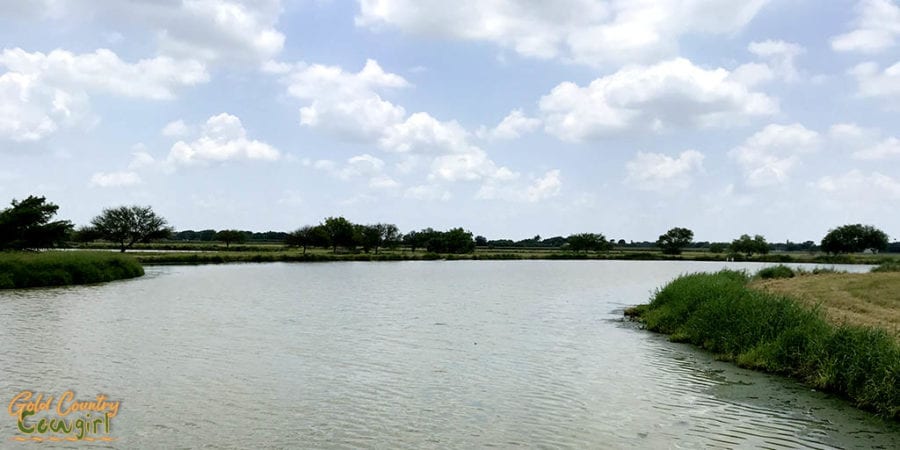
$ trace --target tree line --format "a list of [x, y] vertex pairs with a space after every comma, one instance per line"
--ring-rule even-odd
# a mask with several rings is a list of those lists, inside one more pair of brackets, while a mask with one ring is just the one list
[[844, 253], [889, 251], [900, 252], [900, 242], [890, 243], [887, 234], [871, 225], [850, 224], [830, 229], [817, 246], [814, 242], [771, 244], [761, 235], [742, 235], [729, 243], [695, 242], [693, 230], [681, 227], [671, 228], [654, 242], [627, 243], [623, 240], [614, 241], [599, 233], [580, 233], [543, 239], [539, 235], [521, 241], [503, 240], [490, 240], [459, 227], [443, 231], [428, 228], [401, 233], [397, 225], [386, 223], [356, 224], [343, 217], [328, 217], [318, 224], [303, 226], [292, 232], [269, 231], [262, 233], [229, 229], [175, 232], [166, 219], [156, 214], [150, 206], [124, 206], [103, 209], [88, 225], [77, 228], [68, 220], [52, 220], [59, 208], [44, 197], [30, 196], [20, 201], [12, 200], [11, 206], [0, 211], [0, 250], [22, 250], [58, 247], [70, 242], [89, 242], [97, 240], [113, 241], [122, 253], [136, 244], [165, 239], [188, 241], [215, 241], [230, 244], [250, 241], [279, 242], [289, 247], [302, 248], [304, 253], [310, 248], [330, 248], [335, 254], [339, 250], [353, 252], [361, 250], [366, 253], [403, 246], [415, 251], [419, 249], [435, 253], [472, 253], [478, 247], [494, 247], [551, 248], [579, 253], [611, 251], [614, 247], [659, 248], [664, 254], [677, 255], [687, 248], [704, 248], [714, 253], [728, 253], [750, 257], [756, 254], [766, 254], [773, 250], [796, 250], [821, 251], [836, 255]]

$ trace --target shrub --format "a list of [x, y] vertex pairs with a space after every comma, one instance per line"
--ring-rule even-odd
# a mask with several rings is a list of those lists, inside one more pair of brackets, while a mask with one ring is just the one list
[[794, 270], [784, 265], [778, 265], [776, 266], [768, 267], [760, 270], [757, 274], [758, 277], [763, 279], [784, 278], [793, 278], [796, 274]]

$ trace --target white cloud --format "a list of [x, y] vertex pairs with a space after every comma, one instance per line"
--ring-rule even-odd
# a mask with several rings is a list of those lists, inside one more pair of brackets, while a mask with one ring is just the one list
[[208, 119], [203, 127], [201, 135], [195, 140], [190, 142], [178, 141], [171, 147], [167, 160], [169, 164], [183, 165], [204, 164], [208, 162], [219, 162], [231, 160], [265, 160], [270, 161], [279, 159], [281, 155], [279, 151], [270, 145], [260, 141], [247, 139], [246, 131], [238, 117], [226, 113], [222, 113]]
[[301, 124], [315, 128], [321, 128], [344, 139], [370, 140], [381, 135], [385, 129], [403, 120], [406, 113], [404, 109], [381, 98], [379, 92], [385, 89], [408, 87], [407, 81], [399, 75], [385, 72], [375, 60], [368, 60], [363, 69], [356, 73], [349, 73], [337, 66], [311, 65], [299, 64], [282, 80], [287, 84], [289, 95], [311, 102], [300, 110]]
[[851, 201], [858, 202], [862, 199], [869, 199], [869, 203], [878, 203], [872, 198], [881, 199], [886, 198], [894, 200], [900, 199], [900, 181], [876, 171], [867, 176], [856, 168], [841, 176], [828, 176], [822, 177], [812, 185], [817, 189], [830, 195], [842, 198]]
[[821, 146], [822, 140], [818, 133], [796, 123], [790, 125], [770, 124], [750, 137], [741, 145], [734, 149], [729, 153], [743, 168], [748, 185], [757, 187], [781, 184], [787, 182], [792, 171], [799, 161], [802, 154], [814, 152]]
[[881, 71], [878, 64], [873, 62], [868, 62], [857, 65], [848, 72], [856, 79], [858, 86], [858, 95], [865, 97], [885, 97], [900, 96], [900, 62], [894, 64]]
[[559, 195], [562, 185], [560, 170], [554, 169], [539, 177], [533, 178], [529, 184], [509, 182], [516, 179], [507, 180], [487, 179], [476, 194], [476, 198], [486, 200], [500, 200], [535, 203]]
[[388, 176], [384, 175], [381, 175], [373, 177], [369, 180], [369, 187], [375, 189], [392, 189], [400, 187], [401, 185], [399, 182]]
[[683, 58], [679, 58], [649, 66], [628, 66], [610, 75], [596, 79], [584, 88], [570, 82], [561, 83], [539, 101], [546, 131], [566, 141], [582, 141], [631, 130], [658, 130], [675, 127], [692, 127], [725, 126], [753, 117], [771, 115], [778, 111], [778, 102], [762, 93], [752, 91], [745, 85], [730, 78], [726, 69], [704, 69]]
[[769, 0], [752, 0], [738, 4], [725, 0], [669, 0], [658, 2], [570, 0], [551, 2], [536, 2], [524, 0], [468, 1], [449, 3], [440, 1], [402, 0], [360, 0], [360, 11], [356, 18], [356, 25], [376, 29], [386, 26], [393, 27], [410, 33], [490, 42], [525, 56], [544, 59], [557, 58], [593, 65], [647, 60], [676, 53], [678, 37], [687, 34], [731, 34], [743, 28]]
[[805, 53], [805, 48], [799, 44], [773, 40], [767, 40], [759, 42], [753, 42], [748, 46], [748, 50], [755, 55], [766, 61], [773, 74], [776, 74], [784, 80], [790, 82], [799, 80], [799, 73], [796, 67], [795, 62], [796, 57]]
[[132, 159], [128, 166], [128, 168], [132, 170], [137, 169], [153, 166], [156, 162], [154, 158], [149, 154], [143, 151], [138, 151], [133, 153]]
[[417, 185], [406, 189], [404, 192], [404, 197], [407, 198], [419, 200], [428, 200], [432, 201], [436, 200], [441, 201], [449, 201], [452, 197], [451, 193], [445, 189], [437, 185]]
[[345, 164], [339, 167], [334, 161], [328, 160], [321, 160], [315, 161], [312, 165], [313, 168], [323, 171], [335, 177], [345, 181], [358, 177], [375, 176], [381, 174], [385, 165], [384, 161], [367, 153], [349, 158]]
[[489, 130], [483, 127], [478, 132], [478, 137], [484, 139], [494, 139], [511, 140], [520, 138], [524, 134], [531, 133], [541, 126], [541, 122], [539, 119], [528, 117], [523, 113], [521, 109], [514, 109], [495, 127]]
[[[78, 21], [112, 23], [123, 31], [135, 29], [141, 32], [148, 30], [155, 37], [159, 53], [180, 58], [198, 59], [205, 61], [230, 61], [260, 63], [277, 55], [283, 48], [285, 36], [274, 27], [282, 11], [281, 0], [189, 0], [171, 1], [149, 0], [130, 0], [126, 2], [118, 0], [30, 0], [19, 2], [2, 2], [6, 4], [20, 3], [11, 13], [39, 18], [65, 20], [67, 26]], [[9, 9], [8, 5], [0, 7], [0, 12]]]
[[9, 70], [0, 76], [0, 136], [16, 141], [38, 141], [60, 129], [79, 124], [93, 125], [97, 120], [90, 112], [90, 96], [96, 94], [109, 94], [119, 96], [156, 100], [174, 98], [176, 89], [208, 81], [208, 76], [202, 64], [190, 61], [178, 61], [163, 57], [141, 60], [135, 63], [124, 62], [113, 52], [103, 49], [91, 53], [77, 54], [62, 50], [55, 50], [47, 54], [39, 52], [30, 53], [16, 47], [0, 52], [0, 65]]
[[455, 121], [441, 122], [427, 113], [419, 112], [411, 115], [405, 120], [385, 129], [383, 135], [379, 141], [379, 145], [388, 151], [404, 153], [425, 154], [456, 153], [468, 153], [477, 149], [468, 142], [468, 132]]
[[179, 119], [179, 120], [170, 122], [164, 126], [164, 127], [161, 131], [161, 135], [168, 137], [182, 137], [190, 133], [189, 129], [183, 120]]
[[900, 35], [900, 5], [890, 0], [863, 0], [858, 2], [856, 8], [857, 16], [854, 21], [855, 28], [850, 32], [836, 36], [831, 41], [831, 46], [836, 51], [854, 51], [871, 54], [881, 52], [895, 46]]
[[627, 175], [625, 180], [626, 184], [642, 190], [666, 192], [666, 191], [685, 189], [691, 185], [694, 174], [703, 170], [704, 154], [694, 150], [685, 150], [676, 158], [663, 154], [638, 152], [634, 159], [626, 164]]
[[124, 187], [133, 186], [141, 183], [142, 181], [140, 177], [137, 173], [129, 171], [122, 171], [118, 172], [111, 172], [107, 173], [101, 172], [95, 173], [92, 177], [90, 183], [92, 186], [103, 187]]
[[127, 97], [159, 100], [174, 98], [176, 88], [204, 83], [210, 79], [203, 64], [192, 60], [177, 60], [167, 57], [157, 57], [140, 60], [135, 63], [124, 62], [112, 51], [105, 49], [99, 49], [92, 53], [76, 54], [63, 50], [54, 50], [47, 54], [39, 52], [29, 53], [19, 48], [4, 50], [0, 57], [0, 65], [4, 66], [11, 72], [34, 78], [43, 84], [61, 89], [111, 94]]
[[438, 156], [433, 160], [429, 179], [454, 182], [455, 181], [473, 181], [485, 179], [504, 181], [515, 179], [519, 175], [504, 167], [498, 167], [487, 155], [483, 150], [476, 148], [463, 153], [456, 153]]
[[900, 156], [900, 139], [893, 137], [889, 137], [871, 146], [858, 150], [852, 154], [854, 158], [865, 160], [881, 160]]

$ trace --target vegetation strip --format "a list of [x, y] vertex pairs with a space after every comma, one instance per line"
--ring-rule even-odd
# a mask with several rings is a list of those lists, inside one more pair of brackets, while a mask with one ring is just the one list
[[884, 417], [900, 420], [900, 345], [885, 329], [848, 324], [832, 324], [819, 308], [812, 308], [793, 298], [749, 287], [751, 279], [743, 272], [725, 270], [711, 274], [693, 274], [680, 277], [656, 292], [649, 304], [637, 306], [626, 311], [626, 315], [637, 319], [649, 330], [670, 335], [672, 341], [693, 343], [712, 352], [722, 359], [736, 362], [740, 366], [794, 377], [815, 388], [846, 396], [858, 407], [871, 410]]
[[39, 287], [97, 283], [142, 276], [144, 271], [140, 263], [133, 257], [109, 252], [82, 252], [13, 252], [0, 253], [0, 289]]

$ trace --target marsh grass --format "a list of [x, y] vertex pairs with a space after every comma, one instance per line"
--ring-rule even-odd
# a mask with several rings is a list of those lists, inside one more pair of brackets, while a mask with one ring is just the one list
[[144, 271], [140, 263], [132, 257], [108, 252], [44, 252], [40, 253], [20, 252], [0, 252], [0, 289], [21, 288], [96, 283], [136, 277], [143, 275]]
[[722, 271], [714, 274], [695, 274], [683, 276], [673, 281], [657, 292], [649, 305], [631, 309], [629, 313], [638, 317], [649, 330], [669, 334], [673, 340], [695, 344], [715, 353], [721, 359], [733, 361], [742, 366], [795, 377], [816, 388], [844, 395], [859, 407], [872, 410], [883, 416], [900, 420], [900, 345], [884, 329], [854, 325], [836, 325], [827, 320], [821, 309], [810, 307], [790, 297], [750, 288], [748, 275], [744, 272]]

